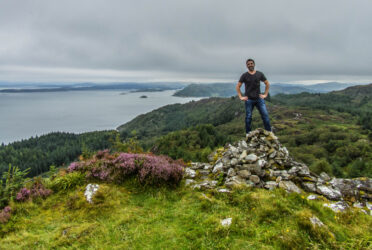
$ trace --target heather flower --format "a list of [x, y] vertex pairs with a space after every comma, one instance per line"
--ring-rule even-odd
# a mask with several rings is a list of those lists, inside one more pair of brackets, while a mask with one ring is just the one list
[[17, 201], [25, 201], [29, 199], [30, 197], [31, 192], [30, 190], [26, 188], [22, 188], [20, 191], [20, 192], [17, 193], [16, 198]]
[[68, 170], [68, 172], [72, 172], [78, 170], [80, 166], [81, 165], [77, 162], [73, 162], [69, 165]]
[[4, 223], [8, 222], [8, 221], [10, 218], [11, 211], [11, 207], [8, 206], [6, 207], [1, 211], [0, 212], [0, 223]]
[[86, 176], [104, 181], [113, 181], [120, 182], [130, 176], [137, 175], [140, 182], [143, 183], [149, 183], [153, 184], [166, 183], [177, 184], [182, 178], [184, 165], [181, 162], [175, 161], [168, 157], [164, 156], [159, 156], [147, 154], [121, 153], [118, 155], [110, 155], [108, 149], [97, 153], [92, 159], [84, 161], [71, 163], [69, 167], [69, 172], [76, 171], [85, 172]]

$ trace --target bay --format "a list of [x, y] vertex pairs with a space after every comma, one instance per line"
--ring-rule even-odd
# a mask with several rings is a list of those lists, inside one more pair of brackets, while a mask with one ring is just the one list
[[[57, 131], [79, 133], [91, 131], [116, 129], [120, 125], [129, 121], [141, 114], [146, 113], [165, 105], [177, 103], [184, 103], [194, 100], [198, 100], [201, 98], [185, 98], [172, 96], [176, 90], [170, 90], [158, 92], [131, 92], [99, 90], [101, 91], [80, 91], [58, 92], [34, 93], [0, 93], [0, 143], [7, 144], [11, 142], [16, 141]], [[144, 95], [148, 98], [139, 98]]]

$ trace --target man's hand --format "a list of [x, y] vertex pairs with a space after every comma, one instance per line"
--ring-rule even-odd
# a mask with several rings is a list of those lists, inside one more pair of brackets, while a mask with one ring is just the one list
[[246, 101], [248, 100], [248, 97], [246, 96], [240, 96], [239, 98], [241, 99], [239, 100]]
[[259, 98], [265, 99], [267, 96], [268, 95], [262, 94], [258, 95], [261, 97]]

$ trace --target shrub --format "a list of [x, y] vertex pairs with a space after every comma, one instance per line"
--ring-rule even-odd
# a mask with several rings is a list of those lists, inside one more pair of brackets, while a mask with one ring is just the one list
[[68, 168], [68, 172], [78, 172], [85, 173], [88, 178], [96, 179], [109, 182], [122, 182], [130, 176], [136, 176], [141, 184], [148, 184], [155, 185], [164, 183], [169, 184], [178, 184], [182, 178], [184, 164], [180, 161], [176, 161], [166, 156], [158, 156], [149, 154], [122, 153], [114, 155], [109, 154], [108, 150], [99, 152], [90, 159], [79, 162], [73, 162]]
[[[85, 183], [85, 176], [83, 173], [77, 172], [73, 172], [57, 177], [48, 184], [48, 187], [54, 191], [56, 191], [55, 192], [68, 190], [77, 186], [79, 186]], [[73, 165], [72, 163], [70, 166]]]
[[22, 202], [29, 200], [31, 198], [45, 198], [49, 196], [52, 192], [52, 190], [45, 188], [41, 181], [41, 180], [36, 179], [33, 183], [30, 189], [29, 189], [25, 187], [23, 188], [17, 193], [16, 198], [17, 201]]
[[0, 213], [0, 223], [5, 223], [3, 224], [7, 223], [10, 218], [11, 212], [11, 207], [9, 206], [5, 207]]

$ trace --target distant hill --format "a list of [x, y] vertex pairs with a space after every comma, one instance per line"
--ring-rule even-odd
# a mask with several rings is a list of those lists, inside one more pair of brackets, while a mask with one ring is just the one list
[[[234, 83], [211, 83], [209, 84], [191, 84], [179, 91], [174, 94], [175, 96], [190, 97], [228, 97], [237, 95], [235, 90], [236, 84]], [[296, 84], [274, 83], [270, 85], [270, 95], [273, 96], [281, 93], [286, 94], [295, 94], [304, 92], [313, 93], [324, 93], [332, 91], [339, 90], [355, 85], [356, 84], [348, 83], [328, 82], [330, 83], [325, 83], [309, 85]], [[264, 92], [265, 88], [265, 85], [261, 83], [261, 92]], [[241, 90], [244, 91], [244, 86], [242, 86]]]
[[62, 85], [40, 85], [21, 86], [17, 88], [10, 88], [0, 89], [0, 93], [18, 93], [41, 92], [52, 92], [75, 91], [103, 90], [136, 90], [139, 92], [142, 90], [146, 92], [157, 91], [170, 90], [174, 90], [179, 89], [185, 86], [184, 84], [180, 83], [118, 83], [104, 84], [82, 83], [84, 84]]
[[302, 106], [326, 110], [336, 110], [340, 112], [347, 112], [358, 117], [360, 125], [367, 129], [372, 130], [372, 83], [367, 85], [360, 85], [349, 87], [343, 90], [335, 91], [328, 93], [319, 93], [315, 94], [307, 93], [302, 93], [293, 95], [279, 94], [272, 98], [272, 101], [277, 104], [281, 104], [293, 106]]

